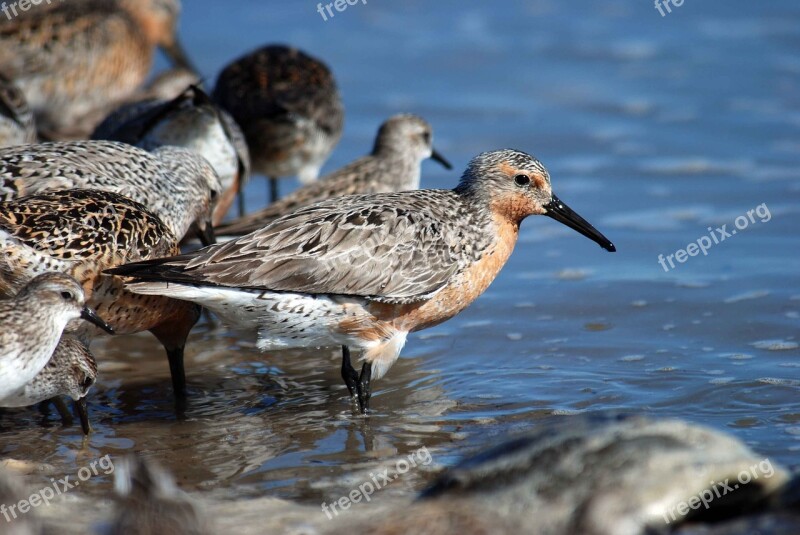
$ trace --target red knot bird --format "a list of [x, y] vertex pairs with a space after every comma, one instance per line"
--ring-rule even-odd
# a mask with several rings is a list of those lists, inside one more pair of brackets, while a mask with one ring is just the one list
[[162, 147], [150, 152], [122, 143], [103, 141], [75, 141], [47, 143], [0, 148], [0, 201], [5, 201], [40, 192], [76, 188], [94, 189], [118, 193], [142, 204], [155, 213], [180, 240], [190, 231], [199, 237], [203, 243], [209, 244], [214, 242], [212, 218], [214, 207], [221, 193], [221, 185], [215, 171], [208, 161], [192, 150], [176, 147]]
[[3, 327], [0, 333], [0, 400], [15, 397], [42, 372], [56, 350], [64, 330], [71, 320], [83, 319], [111, 333], [111, 328], [87, 305], [84, 290], [78, 282], [67, 274], [48, 272], [29, 280], [12, 298], [0, 300], [0, 323]]
[[297, 176], [303, 184], [315, 181], [322, 166], [341, 137], [344, 115], [344, 110], [334, 77], [325, 64], [299, 50], [279, 45], [272, 45], [263, 47], [236, 60], [223, 69], [217, 80], [213, 95], [214, 99], [230, 113], [243, 130], [249, 146], [254, 171], [270, 179], [271, 202], [278, 199], [278, 178]]
[[[107, 110], [123, 101], [141, 85], [151, 68], [155, 47], [160, 46], [175, 65], [194, 70], [179, 42], [176, 28], [181, 6], [179, 0], [71, 0], [64, 2], [37, 2], [26, 11], [19, 10], [14, 16], [0, 18], [0, 70], [17, 83], [35, 114], [39, 128], [50, 138], [64, 138], [85, 137]], [[11, 1], [9, 8], [14, 9], [17, 5]]]
[[34, 116], [27, 104], [24, 95], [18, 87], [0, 73], [0, 147], [34, 143], [38, 140]]
[[[513, 252], [522, 220], [531, 215], [546, 215], [574, 229], [612, 252], [616, 249], [610, 241], [553, 194], [548, 171], [536, 158], [513, 149], [480, 154], [471, 161], [458, 186], [452, 190], [425, 190], [342, 197], [310, 205], [282, 217], [254, 233], [186, 255], [127, 265], [110, 271], [131, 278], [127, 288], [137, 293], [167, 296], [199, 303], [230, 323], [257, 330], [261, 350], [273, 348], [343, 346], [342, 377], [363, 413], [367, 412], [371, 379], [382, 377], [397, 359], [409, 333], [434, 326], [458, 314], [486, 290]], [[350, 362], [350, 347], [360, 351], [363, 363], [360, 375]]]
[[249, 176], [250, 160], [249, 151], [242, 131], [229, 114], [220, 108], [198, 86], [190, 86], [174, 99], [167, 101], [148, 100], [121, 107], [104, 120], [91, 136], [95, 139], [113, 140], [136, 146], [150, 151], [164, 146], [178, 146], [193, 150], [205, 158], [215, 170], [220, 180], [222, 192], [216, 203], [212, 220], [214, 225], [220, 224], [237, 195], [241, 191]]
[[62, 337], [51, 358], [35, 378], [14, 393], [0, 400], [0, 407], [25, 407], [63, 396], [68, 396], [73, 399], [84, 434], [88, 434], [91, 430], [88, 414], [86, 397], [90, 388], [94, 385], [97, 377], [97, 367], [96, 362], [86, 345], [74, 338]]
[[259, 229], [281, 216], [302, 207], [331, 198], [357, 194], [380, 193], [418, 189], [420, 184], [420, 167], [423, 160], [431, 157], [449, 170], [453, 167], [433, 147], [433, 135], [431, 126], [422, 118], [408, 114], [394, 115], [380, 126], [371, 154], [357, 160], [309, 185], [303, 187], [263, 209], [240, 218], [228, 224], [218, 227], [214, 234], [231, 235], [244, 235]]
[[[141, 204], [115, 193], [102, 191], [73, 189], [32, 195], [0, 204], [0, 295], [12, 295], [22, 285], [40, 273], [56, 271], [68, 274], [79, 281], [87, 295], [89, 304], [114, 328], [115, 334], [131, 334], [149, 330], [163, 345], [167, 353], [176, 397], [180, 399], [185, 395], [184, 348], [190, 331], [199, 318], [200, 308], [193, 303], [164, 297], [138, 295], [124, 290], [123, 279], [103, 274], [103, 270], [131, 262], [179, 254], [178, 240], [159, 218]], [[70, 324], [66, 331], [83, 341], [90, 340], [100, 333], [94, 328], [80, 324]]]

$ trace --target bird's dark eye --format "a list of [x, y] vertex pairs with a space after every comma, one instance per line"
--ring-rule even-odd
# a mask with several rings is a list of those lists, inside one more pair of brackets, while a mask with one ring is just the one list
[[514, 179], [515, 183], [519, 186], [525, 186], [529, 185], [531, 180], [529, 176], [524, 174], [519, 174], [514, 177]]
[[431, 133], [429, 132], [424, 132], [422, 135], [423, 140], [426, 144], [430, 144], [431, 142]]
[[214, 201], [219, 197], [219, 192], [215, 190], [212, 190], [211, 193], [211, 200]]
[[61, 296], [64, 300], [69, 301], [71, 301], [75, 299], [75, 298], [72, 292], [67, 291], [63, 291], [61, 292]]
[[94, 383], [94, 379], [88, 376], [86, 377], [85, 377], [81, 384], [81, 386], [84, 391], [89, 389]]

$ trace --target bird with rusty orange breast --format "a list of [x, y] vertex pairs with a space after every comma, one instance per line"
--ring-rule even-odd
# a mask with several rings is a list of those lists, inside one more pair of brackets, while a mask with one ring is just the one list
[[[15, 82], [23, 92], [36, 117], [39, 129], [50, 139], [61, 139], [85, 137], [110, 108], [123, 101], [141, 85], [151, 68], [155, 47], [161, 47], [176, 65], [194, 70], [177, 38], [176, 25], [180, 10], [180, 0], [71, 0], [67, 2], [40, 2], [25, 11], [19, 10], [11, 16], [0, 17], [0, 70]], [[17, 5], [12, 3], [7, 8], [14, 11]]]
[[341, 137], [344, 118], [344, 109], [335, 79], [329, 68], [322, 61], [295, 48], [279, 45], [269, 45], [256, 50], [234, 61], [224, 68], [218, 78], [213, 94], [214, 99], [233, 116], [244, 132], [251, 154], [253, 171], [270, 179], [270, 202], [278, 199], [278, 178], [297, 176], [304, 185], [317, 179], [322, 166]]
[[[549, 173], [536, 158], [514, 149], [482, 153], [471, 161], [458, 186], [451, 190], [422, 190], [341, 197], [307, 206], [278, 219], [262, 229], [226, 243], [214, 245], [186, 255], [131, 264], [110, 270], [115, 274], [131, 277], [127, 288], [136, 293], [162, 295], [199, 303], [233, 324], [258, 330], [260, 349], [296, 347], [343, 346], [342, 377], [362, 412], [367, 412], [371, 380], [383, 376], [396, 361], [409, 333], [437, 325], [462, 311], [487, 289], [513, 252], [521, 222], [530, 215], [546, 215], [574, 229], [612, 253], [616, 248], [609, 240], [553, 194]], [[363, 364], [360, 374], [352, 367], [349, 348], [360, 351]]]

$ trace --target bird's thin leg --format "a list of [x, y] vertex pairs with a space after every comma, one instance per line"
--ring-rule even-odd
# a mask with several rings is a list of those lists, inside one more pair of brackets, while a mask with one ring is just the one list
[[71, 425], [73, 420], [68, 408], [64, 401], [60, 396], [53, 397], [41, 403], [45, 408], [47, 404], [52, 404], [56, 409], [59, 414], [64, 425]]
[[342, 377], [350, 393], [351, 398], [356, 398], [357, 396], [359, 376], [357, 372], [353, 367], [350, 358], [350, 352], [348, 347], [343, 345], [342, 348], [342, 364], [341, 371]]
[[269, 181], [269, 195], [270, 203], [276, 202], [279, 198], [279, 188], [278, 179], [270, 176]]
[[239, 217], [243, 217], [245, 214], [246, 210], [244, 194], [241, 190], [237, 194], [238, 213]]
[[362, 367], [361, 373], [358, 379], [357, 388], [359, 407], [362, 414], [366, 414], [369, 408], [369, 402], [371, 395], [371, 382], [372, 368], [371, 364], [365, 361]]
[[186, 384], [184, 364], [184, 347], [182, 346], [174, 349], [167, 349], [167, 353], [171, 375], [173, 390], [174, 395], [176, 399], [186, 399]]

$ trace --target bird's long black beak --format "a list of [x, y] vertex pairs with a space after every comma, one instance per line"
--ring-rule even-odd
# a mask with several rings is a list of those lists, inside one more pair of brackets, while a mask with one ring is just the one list
[[86, 397], [85, 396], [74, 402], [74, 409], [78, 414], [82, 429], [85, 435], [88, 435], [92, 430], [88, 415], [88, 409]]
[[439, 163], [444, 167], [449, 170], [453, 168], [450, 162], [439, 153], [436, 149], [432, 149], [431, 159]]
[[601, 247], [610, 252], [615, 252], [616, 248], [604, 235], [597, 230], [589, 223], [560, 200], [556, 195], [552, 195], [552, 199], [550, 203], [545, 206], [546, 215], [578, 232], [599, 244]]
[[200, 228], [199, 224], [196, 227], [196, 237], [199, 239], [203, 246], [207, 246], [212, 245], [216, 243], [216, 239], [213, 224], [210, 220], [205, 222], [204, 228]]
[[81, 313], [81, 318], [95, 325], [110, 334], [114, 334], [114, 331], [112, 327], [98, 316], [94, 310], [87, 306], [85, 306]]
[[169, 59], [172, 62], [173, 66], [185, 69], [197, 74], [198, 72], [194, 65], [189, 58], [178, 38], [176, 37], [172, 43], [168, 45], [162, 45], [162, 49], [164, 53]]

